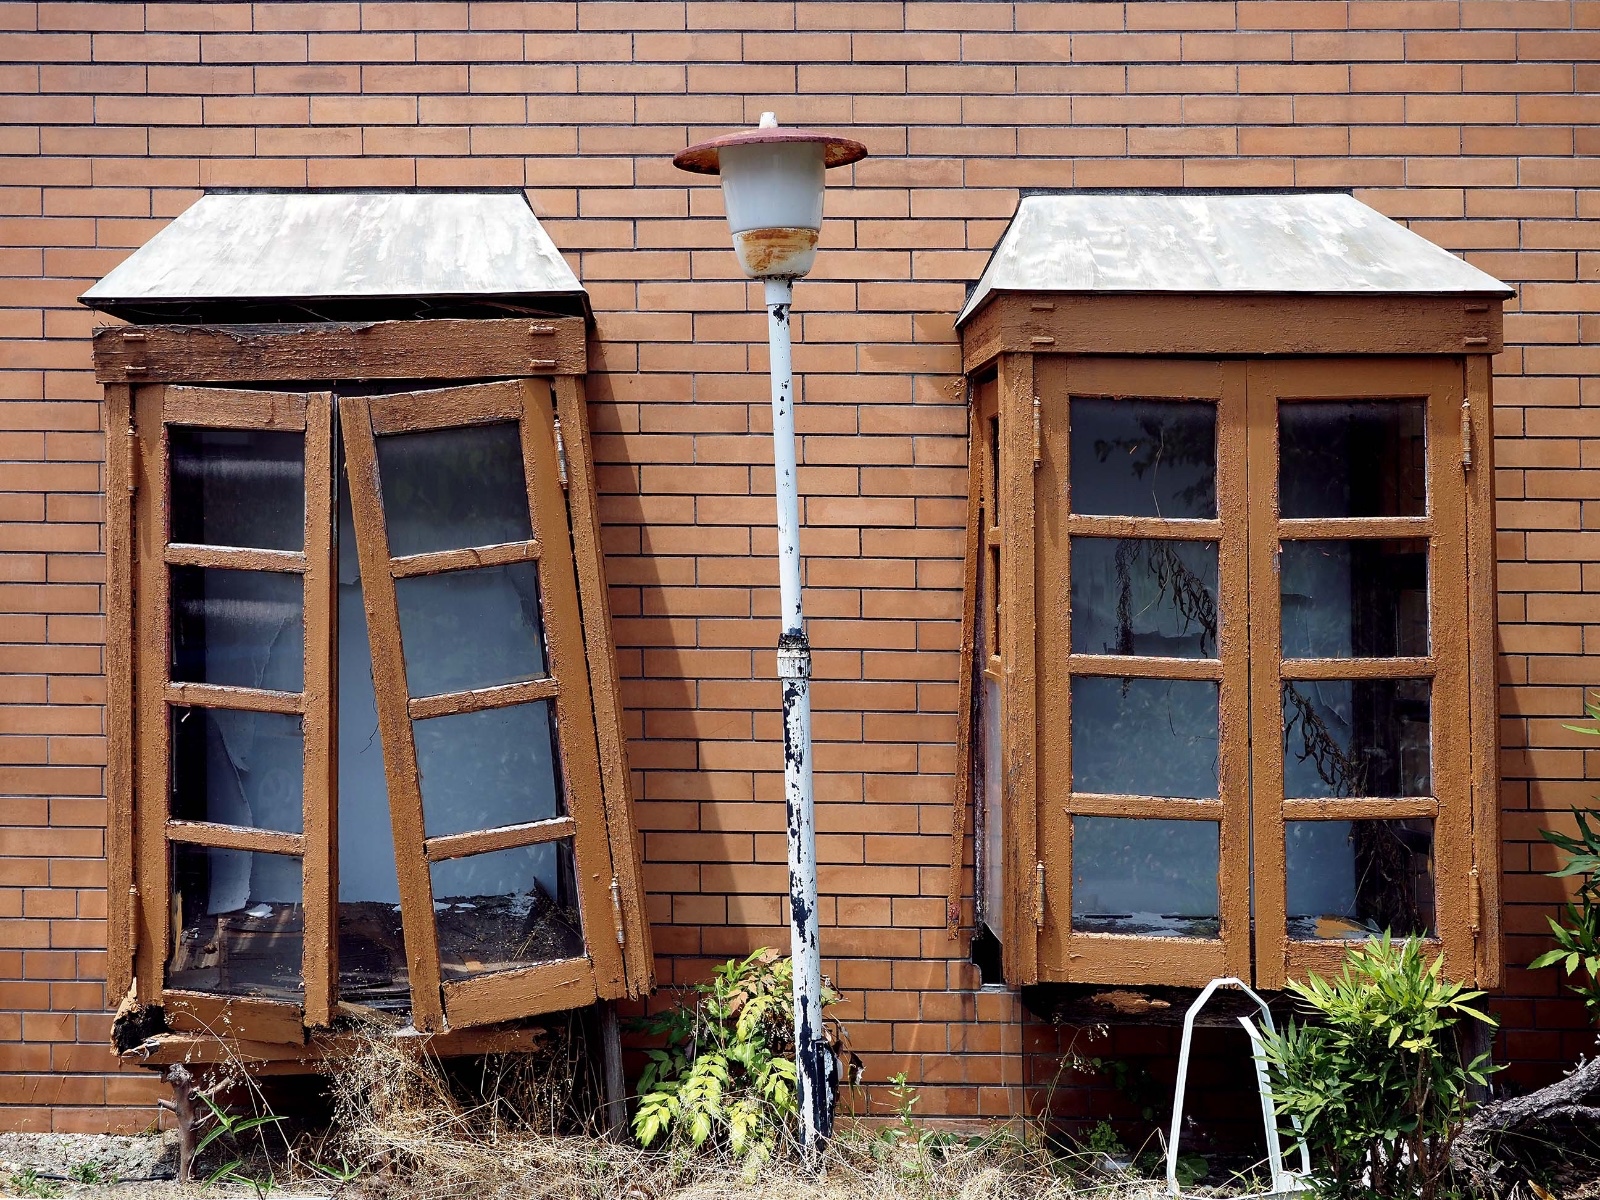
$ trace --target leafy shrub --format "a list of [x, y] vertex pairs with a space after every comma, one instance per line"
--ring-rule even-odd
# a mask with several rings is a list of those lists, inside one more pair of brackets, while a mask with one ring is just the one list
[[[781, 1137], [797, 1133], [798, 1103], [794, 1057], [791, 960], [766, 947], [717, 968], [710, 982], [691, 988], [691, 999], [644, 1025], [645, 1030], [665, 1038], [664, 1048], [651, 1050], [639, 1084], [640, 1105], [632, 1123], [636, 1138], [647, 1148], [664, 1135], [670, 1148], [682, 1152], [721, 1147], [753, 1168], [771, 1157]], [[825, 982], [822, 1000], [824, 1011], [841, 998]]]
[[[1557, 947], [1540, 955], [1530, 963], [1530, 969], [1559, 965], [1571, 989], [1582, 997], [1591, 1020], [1600, 1020], [1600, 879], [1596, 879], [1600, 861], [1600, 831], [1591, 822], [1600, 822], [1600, 812], [1573, 810], [1579, 832], [1576, 838], [1551, 830], [1541, 830], [1541, 836], [1568, 856], [1564, 866], [1549, 875], [1553, 878], [1583, 877], [1575, 901], [1563, 905], [1561, 919], [1547, 918]], [[1590, 719], [1600, 723], [1600, 705], [1592, 699], [1585, 701], [1585, 711]], [[1565, 726], [1569, 731], [1600, 737], [1600, 726]]]
[[1311, 973], [1305, 983], [1289, 982], [1291, 992], [1321, 1019], [1317, 1024], [1291, 1021], [1279, 1035], [1263, 1035], [1263, 1048], [1271, 1074], [1280, 1117], [1297, 1120], [1312, 1151], [1313, 1186], [1320, 1195], [1346, 1200], [1411, 1196], [1426, 1200], [1456, 1194], [1450, 1175], [1449, 1150], [1471, 1106], [1468, 1086], [1485, 1084], [1490, 1069], [1486, 1055], [1463, 1064], [1455, 1036], [1463, 1017], [1495, 1024], [1472, 1004], [1483, 994], [1440, 978], [1441, 960], [1426, 963], [1419, 940], [1392, 941], [1387, 934], [1351, 949], [1341, 973], [1327, 981]]

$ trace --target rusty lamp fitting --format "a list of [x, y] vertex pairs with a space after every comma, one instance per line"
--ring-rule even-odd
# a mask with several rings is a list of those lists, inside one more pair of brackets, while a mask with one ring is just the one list
[[774, 113], [763, 113], [758, 128], [727, 135], [691, 146], [674, 157], [674, 165], [687, 171], [720, 175], [727, 216], [738, 260], [746, 276], [759, 279], [794, 278], [807, 274], [812, 267], [823, 218], [824, 170], [858, 161], [868, 153], [860, 142], [814, 131], [778, 127]]

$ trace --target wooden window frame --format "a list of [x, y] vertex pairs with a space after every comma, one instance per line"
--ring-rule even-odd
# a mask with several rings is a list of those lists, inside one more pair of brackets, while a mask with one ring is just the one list
[[[1127, 983], [1129, 961], [1158, 961], [1166, 984], [1200, 986], [1220, 975], [1248, 976], [1250, 965], [1250, 803], [1246, 729], [1250, 663], [1245, 617], [1248, 591], [1244, 364], [1219, 360], [1071, 358], [1051, 356], [1037, 360], [1041, 413], [1041, 457], [1034, 479], [1039, 496], [1039, 539], [1041, 600], [1037, 613], [1040, 763], [1042, 780], [1072, 780], [1071, 681], [1078, 676], [1213, 681], [1219, 688], [1218, 795], [1213, 799], [1106, 796], [1067, 791], [1062, 804], [1053, 793], [1040, 801], [1041, 860], [1045, 865], [1043, 920], [1039, 928], [1039, 979], [1044, 982]], [[1218, 638], [1215, 658], [1189, 659], [1075, 653], [1071, 649], [1071, 539], [1082, 536], [1155, 538], [1213, 542], [1218, 546]], [[1077, 396], [1150, 399], [1214, 405], [1217, 433], [1216, 518], [1207, 520], [1079, 515], [1069, 511], [1070, 403]], [[1217, 939], [1158, 937], [1078, 932], [1070, 920], [1074, 815], [1216, 822], [1219, 834]], [[1049, 874], [1066, 873], [1067, 886]]]
[[[1002, 651], [1008, 935], [1001, 951], [1007, 982], [1195, 986], [1227, 973], [1273, 989], [1340, 960], [1346, 943], [1292, 941], [1286, 934], [1283, 869], [1285, 817], [1428, 816], [1435, 820], [1436, 936], [1429, 941], [1451, 977], [1492, 988], [1502, 978], [1490, 356], [1502, 346], [1499, 305], [1472, 297], [1069, 296], [1018, 292], [997, 297], [963, 326], [963, 358], [972, 396], [967, 572], [970, 589], [987, 566], [988, 506], [999, 500], [1005, 561], [1000, 603], [1035, 619], [1002, 622]], [[1168, 396], [1171, 378], [1184, 371], [1217, 374], [1219, 494], [1219, 581], [1224, 593], [1246, 590], [1247, 629], [1230, 629], [1224, 601], [1217, 662], [1071, 655], [1068, 534], [1160, 534], [1161, 521], [1070, 517], [1061, 503], [1068, 438], [1064, 408], [1069, 393]], [[1070, 924], [1070, 813], [1082, 807], [1117, 816], [1172, 816], [1169, 800], [1135, 804], [1064, 795], [1058, 780], [1071, 778], [1065, 707], [1073, 673], [1217, 678], [1231, 685], [1219, 738], [1224, 797], [1254, 774], [1243, 805], [1222, 803], [1219, 941], [1073, 933]], [[1268, 587], [1279, 538], [1377, 535], [1375, 520], [1277, 523], [1276, 396], [1302, 399], [1428, 396], [1428, 517], [1398, 519], [1393, 530], [1429, 536], [1431, 653], [1421, 660], [1281, 660], [1277, 587]], [[1281, 726], [1281, 679], [1309, 674], [1330, 678], [1433, 675], [1432, 742], [1435, 798], [1257, 802], [1266, 772], [1281, 783], [1283, 740], [1243, 736], [1242, 705], [1256, 729]], [[980, 414], [980, 380], [998, 379], [1000, 480], [989, 482], [989, 427]], [[957, 801], [972, 805], [981, 736], [974, 725], [958, 740]], [[974, 680], [982, 668], [974, 605], [968, 601], [963, 642], [971, 650], [963, 714], [975, 715]], [[965, 821], [956, 820], [952, 840], [951, 929], [960, 910]]]
[[[425, 1040], [442, 1054], [516, 1041], [462, 1027], [530, 1015], [529, 1007], [643, 995], [653, 987], [653, 960], [641, 885], [639, 833], [633, 815], [583, 387], [586, 331], [581, 317], [352, 323], [111, 327], [94, 333], [96, 376], [105, 386], [107, 443], [108, 978], [113, 994], [128, 992], [127, 1006], [162, 1005], [170, 1033], [137, 1051], [148, 1062], [222, 1055], [222, 1030], [255, 1061], [305, 1070], [337, 1009], [334, 702], [333, 425], [337, 379], [428, 381], [509, 376], [508, 382], [547, 433], [537, 457], [545, 466], [535, 489], [551, 537], [572, 551], [547, 557], [565, 564], [561, 655], [577, 664], [566, 689], [575, 716], [561, 725], [564, 778], [588, 780], [582, 809], [600, 817], [588, 835], [590, 876], [582, 885], [587, 958], [578, 979], [476, 989], [461, 983], [454, 1023], [439, 1021]], [[306, 917], [303, 1005], [164, 988], [166, 953], [171, 935], [166, 853], [173, 841], [303, 853]], [[235, 428], [305, 428], [307, 539], [302, 554], [169, 545], [165, 428], [172, 423]], [[166, 682], [166, 568], [173, 562], [291, 571], [305, 576], [306, 692], [291, 695]], [[174, 700], [302, 713], [307, 735], [304, 832], [297, 835], [167, 820], [168, 729], [155, 715]], [[207, 385], [288, 384], [295, 392]]]
[[[612, 923], [611, 866], [573, 559], [545, 548], [559, 546], [567, 533], [552, 401], [548, 388], [526, 380], [407, 393], [341, 397], [339, 403], [370, 639], [377, 708], [394, 830], [404, 933], [411, 970], [412, 1022], [420, 1030], [490, 1023], [533, 1012], [576, 1006], [605, 991], [619, 991], [622, 975], [620, 910]], [[575, 842], [582, 928], [587, 955], [441, 984], [430, 869], [434, 862], [564, 839]], [[396, 557], [390, 554], [376, 452], [378, 435], [459, 428], [510, 421], [518, 425], [533, 534], [531, 541]], [[544, 679], [413, 699], [408, 685], [394, 581], [469, 567], [525, 561], [538, 563], [541, 613], [550, 662]], [[555, 703], [565, 815], [521, 825], [426, 838], [412, 720], [489, 710], [538, 699]]]

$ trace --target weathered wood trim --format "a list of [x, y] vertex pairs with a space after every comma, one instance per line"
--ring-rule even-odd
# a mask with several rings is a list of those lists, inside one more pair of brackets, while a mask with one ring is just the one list
[[171, 819], [166, 822], [166, 838], [171, 842], [226, 849], [299, 856], [305, 853], [307, 846], [306, 835], [252, 827], [233, 826], [212, 822]]
[[305, 494], [303, 622], [304, 630], [303, 752], [303, 953], [304, 1015], [306, 1023], [318, 1028], [329, 1025], [337, 1002], [338, 809], [337, 716], [338, 679], [335, 467], [333, 397], [322, 391], [308, 396], [305, 444]]
[[[540, 562], [541, 608], [552, 675], [563, 685], [554, 700], [566, 811], [577, 821], [574, 856], [585, 944], [592, 970], [586, 977], [594, 992], [569, 1004], [563, 984], [551, 982], [552, 993], [533, 1002], [539, 1011], [627, 995], [623, 959], [624, 947], [615, 940], [611, 889], [614, 867], [597, 739], [595, 702], [584, 636], [571, 529], [556, 439], [555, 401], [549, 382], [529, 379], [521, 384], [523, 456], [535, 539], [551, 550]], [[528, 1013], [527, 993], [515, 990], [504, 993], [517, 1001], [490, 1021]], [[469, 1013], [493, 1011], [484, 991], [484, 1005], [465, 1000]], [[469, 1020], [447, 1008], [453, 1026]]]
[[1503, 982], [1501, 927], [1502, 843], [1499, 758], [1498, 663], [1494, 440], [1491, 360], [1484, 354], [1472, 354], [1464, 361], [1464, 383], [1470, 421], [1472, 467], [1466, 474], [1467, 543], [1467, 599], [1474, 874], [1469, 884], [1476, 887], [1476, 966], [1478, 986], [1493, 989]]
[[528, 561], [538, 561], [542, 552], [539, 543], [534, 540], [482, 547], [446, 550], [399, 557], [391, 561], [391, 573], [395, 579], [423, 576], [456, 570], [498, 566]]
[[[595, 968], [589, 959], [569, 959], [444, 984], [445, 1003], [453, 1028], [501, 1022], [507, 1013], [528, 1013], [581, 1007], [593, 1001], [597, 989]], [[593, 941], [586, 928], [586, 940]]]
[[388, 789], [403, 931], [412, 999], [412, 1020], [416, 1028], [429, 1033], [442, 1027], [444, 1019], [431, 881], [426, 859], [422, 803], [411, 720], [405, 704], [409, 696], [376, 455], [369, 399], [360, 395], [339, 398], [339, 417], [345, 445], [346, 471], [362, 581], [379, 730]]
[[282, 1045], [287, 1048], [305, 1044], [308, 1014], [298, 1005], [244, 997], [229, 997], [167, 988], [160, 996], [167, 1025], [174, 1031], [209, 1034], [224, 1039], [241, 1039]]
[[654, 985], [654, 959], [642, 885], [642, 845], [634, 812], [618, 669], [604, 563], [592, 448], [583, 380], [558, 376], [552, 382], [560, 433], [566, 449], [571, 534], [592, 696], [608, 835], [624, 930], [623, 963], [628, 996], [645, 995]]
[[1281, 663], [1281, 678], [1285, 681], [1343, 680], [1348, 679], [1395, 679], [1433, 676], [1440, 663], [1440, 654], [1436, 653], [1420, 657], [1322, 659], [1286, 658]]
[[[1041, 915], [1036, 910], [1039, 889], [1035, 875], [1038, 861], [1039, 715], [1036, 624], [1038, 581], [1036, 567], [1034, 418], [1036, 399], [1035, 361], [1031, 354], [1003, 354], [998, 368], [1000, 426], [999, 513], [1006, 564], [1000, 582], [1000, 643], [1004, 663], [1002, 732], [1004, 773], [1002, 794], [1005, 816], [1008, 892], [1011, 899], [1004, 950], [1006, 979], [1016, 986], [1038, 981]], [[1050, 887], [1043, 888], [1048, 912]]]
[[134, 614], [134, 502], [135, 480], [132, 389], [121, 383], [105, 387], [106, 472], [105, 477], [106, 512], [102, 546], [107, 556], [105, 656], [107, 684], [105, 731], [107, 742], [106, 792], [107, 916], [107, 996], [125, 995], [133, 982], [136, 898], [134, 864], [135, 819], [134, 790], [136, 712], [134, 694], [135, 619]]
[[946, 928], [949, 939], [957, 940], [961, 925], [965, 846], [968, 828], [968, 812], [974, 801], [972, 787], [975, 766], [973, 727], [977, 717], [975, 703], [977, 592], [982, 533], [984, 483], [982, 478], [984, 451], [979, 422], [969, 419], [967, 464], [968, 492], [964, 550], [964, 583], [957, 707], [956, 767], [954, 780], [949, 867], [946, 902]]
[[1143, 538], [1177, 540], [1216, 540], [1222, 536], [1225, 524], [1220, 520], [1174, 519], [1154, 517], [1103, 516], [1073, 513], [1066, 517], [1067, 533], [1072, 536], [1094, 536], [1112, 538]]
[[1064, 962], [1041, 964], [1039, 983], [1069, 983], [1125, 984], [1132, 980], [1160, 980], [1170, 986], [1198, 988], [1228, 971], [1225, 942], [1215, 939], [1155, 938], [1093, 933], [1074, 933]]
[[1067, 665], [1071, 675], [1083, 675], [1190, 680], [1221, 680], [1224, 675], [1223, 665], [1218, 659], [1180, 658], [1128, 655], [1073, 653], [1068, 656]]
[[136, 585], [135, 696], [137, 739], [134, 820], [137, 842], [137, 884], [139, 891], [136, 968], [138, 996], [149, 998], [160, 995], [171, 942], [169, 865], [165, 827], [168, 816], [170, 733], [167, 692], [170, 637], [167, 569], [163, 561], [170, 519], [166, 431], [162, 415], [165, 388], [138, 388], [134, 393], [134, 415], [138, 441], [141, 489], [137, 496], [135, 524]]
[[231, 686], [184, 682], [166, 684], [163, 691], [166, 703], [173, 706], [196, 707], [288, 714], [299, 714], [304, 711], [305, 699], [303, 694]]
[[[299, 552], [180, 543], [171, 543], [166, 548], [164, 557], [168, 566], [189, 566], [206, 568], [294, 573], [304, 573], [307, 569], [307, 555]], [[312, 484], [308, 470], [308, 487]]]
[[971, 374], [1006, 353], [1197, 356], [1232, 355], [1430, 355], [1493, 354], [1504, 348], [1502, 303], [1482, 297], [1245, 295], [1008, 293], [996, 297], [962, 326], [963, 369]]
[[1279, 540], [1291, 540], [1427, 538], [1435, 532], [1435, 519], [1430, 516], [1403, 517], [1300, 518], [1279, 520]]
[[1123, 817], [1153, 819], [1193, 820], [1217, 822], [1223, 819], [1225, 811], [1224, 801], [1216, 798], [1205, 799], [1071, 793], [1064, 807], [1068, 815]]
[[96, 331], [93, 338], [96, 379], [102, 383], [159, 382], [331, 381], [357, 379], [445, 379], [476, 376], [582, 375], [586, 369], [586, 327], [581, 317], [447, 319], [223, 325], [155, 325], [106, 327]]
[[[283, 1043], [184, 1032], [161, 1034], [119, 1056], [127, 1066], [155, 1067], [175, 1063], [247, 1063], [254, 1075], [330, 1073], [342, 1059], [360, 1050], [361, 1037], [302, 1029], [303, 1040]], [[413, 1031], [389, 1034], [396, 1043], [416, 1053], [437, 1058], [529, 1051], [538, 1048], [547, 1039], [547, 1031], [540, 1026], [521, 1025], [510, 1027], [445, 1031], [433, 1034], [419, 1034]]]
[[428, 431], [486, 423], [520, 421], [522, 414], [521, 387], [515, 379], [368, 397], [371, 427], [375, 435]]
[[507, 849], [540, 844], [574, 836], [578, 826], [572, 818], [564, 816], [540, 821], [433, 837], [425, 841], [425, 852], [430, 863]]
[[170, 424], [232, 429], [298, 432], [305, 430], [307, 397], [301, 393], [197, 387], [174, 384], [167, 387], [163, 405], [164, 419]]
[[1363, 797], [1359, 798], [1288, 798], [1283, 801], [1284, 820], [1344, 820], [1430, 818], [1436, 817], [1439, 811], [1438, 801], [1432, 797]]
[[407, 704], [408, 715], [415, 720], [467, 713], [556, 698], [561, 690], [558, 681], [553, 678], [542, 678], [529, 681], [500, 685], [465, 691], [408, 699]]

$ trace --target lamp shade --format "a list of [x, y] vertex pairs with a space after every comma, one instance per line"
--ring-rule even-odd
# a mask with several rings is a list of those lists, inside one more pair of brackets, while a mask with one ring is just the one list
[[767, 113], [758, 128], [690, 147], [674, 158], [675, 165], [690, 171], [720, 174], [728, 221], [739, 263], [750, 278], [793, 278], [806, 274], [812, 266], [822, 223], [825, 169], [863, 158], [867, 151], [860, 143], [806, 130], [778, 128], [774, 114]]

